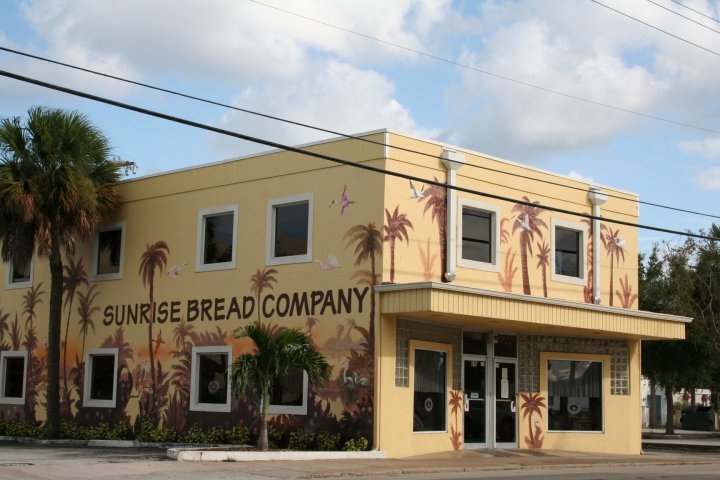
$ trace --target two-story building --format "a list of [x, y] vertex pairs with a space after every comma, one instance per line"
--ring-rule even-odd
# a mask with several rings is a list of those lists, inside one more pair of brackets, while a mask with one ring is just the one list
[[[305, 329], [334, 369], [331, 382], [311, 386], [300, 369], [277, 380], [271, 401], [272, 429], [339, 432], [343, 439], [366, 437], [372, 446], [394, 457], [466, 448], [534, 448], [639, 454], [641, 450], [640, 341], [683, 338], [687, 319], [637, 310], [637, 196], [435, 142], [382, 130], [298, 147], [305, 152], [280, 150], [121, 182], [119, 207], [91, 242], [64, 259], [65, 270], [61, 357], [61, 406], [63, 418], [85, 424], [148, 417], [161, 427], [182, 431], [194, 424], [255, 427], [256, 403], [233, 395], [227, 368], [238, 355], [254, 347], [233, 337], [233, 330], [252, 322]], [[35, 258], [29, 265], [7, 264], [0, 267], [5, 282], [0, 302], [0, 410], [5, 418], [44, 419], [49, 270], [46, 260]]]

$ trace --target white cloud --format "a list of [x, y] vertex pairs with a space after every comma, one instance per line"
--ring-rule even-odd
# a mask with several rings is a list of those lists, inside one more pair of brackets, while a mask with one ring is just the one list
[[679, 146], [682, 151], [689, 154], [696, 154], [706, 158], [713, 158], [720, 157], [720, 138], [713, 137], [702, 140], [693, 140], [681, 142]]
[[720, 190], [720, 167], [715, 166], [707, 169], [699, 173], [695, 178], [697, 184], [701, 189], [708, 190]]
[[[344, 63], [320, 61], [308, 66], [309, 73], [299, 82], [275, 82], [247, 89], [233, 100], [233, 104], [249, 109], [342, 133], [356, 133], [385, 128], [425, 137], [434, 136], [437, 132], [426, 129], [418, 125], [406, 109], [394, 98], [395, 88], [393, 82], [377, 72], [359, 69]], [[222, 116], [217, 125], [222, 128], [291, 145], [300, 144], [327, 138], [332, 134], [232, 111]], [[214, 143], [215, 148], [225, 156], [235, 156], [247, 151], [257, 151], [258, 147], [251, 145], [238, 145], [237, 141], [218, 138]]]
[[574, 170], [573, 170], [567, 174], [567, 176], [575, 180], [576, 180], [590, 184], [594, 184], [595, 180], [591, 177], [589, 176], [585, 176]]

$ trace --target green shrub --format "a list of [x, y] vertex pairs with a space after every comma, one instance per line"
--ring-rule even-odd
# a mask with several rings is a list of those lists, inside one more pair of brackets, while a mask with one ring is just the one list
[[228, 443], [235, 445], [246, 445], [250, 443], [250, 432], [248, 428], [244, 426], [234, 426], [227, 431], [227, 439]]
[[221, 426], [213, 426], [210, 430], [206, 432], [205, 443], [218, 444], [223, 444], [227, 443], [227, 433], [225, 429]]
[[360, 438], [348, 440], [343, 447], [342, 451], [363, 451], [367, 450], [368, 446], [368, 441], [364, 437], [360, 437]]
[[153, 424], [151, 420], [147, 417], [142, 417], [140, 420], [140, 426], [139, 431], [136, 435], [136, 440], [141, 442], [164, 443], [172, 443], [178, 441], [178, 435], [176, 431], [172, 429], [167, 429], [159, 428]]
[[285, 432], [272, 428], [268, 428], [268, 444], [269, 448], [275, 449], [280, 448], [283, 438]]
[[181, 440], [185, 443], [198, 444], [207, 443], [206, 440], [207, 437], [201, 425], [195, 423], [186, 431], [181, 435]]
[[289, 438], [289, 443], [288, 448], [292, 450], [311, 450], [315, 443], [315, 439], [316, 435], [312, 432], [309, 432], [301, 430], [296, 430], [298, 431], [291, 432]]
[[11, 420], [4, 423], [4, 435], [16, 437], [30, 437], [39, 438], [44, 437], [45, 433], [44, 428], [41, 422], [34, 422], [23, 420]]
[[316, 445], [318, 450], [323, 451], [332, 451], [337, 450], [340, 440], [340, 434], [333, 434], [323, 431], [316, 433]]

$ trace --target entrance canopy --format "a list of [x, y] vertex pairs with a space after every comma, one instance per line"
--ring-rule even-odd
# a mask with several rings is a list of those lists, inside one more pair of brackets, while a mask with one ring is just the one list
[[685, 324], [692, 322], [692, 318], [577, 302], [486, 290], [433, 282], [420, 283], [379, 285], [374, 288], [379, 294], [382, 315], [407, 315], [417, 319], [463, 326], [469, 328], [480, 328], [500, 331], [536, 334], [590, 336], [597, 338], [628, 338], [645, 340], [672, 339], [685, 339]]

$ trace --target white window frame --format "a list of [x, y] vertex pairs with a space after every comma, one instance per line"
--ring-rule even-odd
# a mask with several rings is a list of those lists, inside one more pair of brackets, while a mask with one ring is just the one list
[[34, 266], [34, 254], [30, 260], [30, 273], [29, 280], [20, 282], [13, 282], [14, 264], [13, 258], [7, 262], [7, 289], [13, 289], [28, 288], [32, 287], [33, 282]]
[[[231, 412], [231, 392], [232, 388], [231, 383], [230, 369], [233, 359], [231, 345], [218, 345], [216, 346], [196, 346], [192, 347], [191, 367], [190, 403], [189, 410], [194, 411], [217, 412]], [[204, 354], [219, 354], [227, 356], [228, 369], [226, 373], [227, 397], [224, 404], [207, 403], [198, 402], [200, 377], [199, 357]]]
[[[99, 229], [95, 235], [93, 251], [92, 279], [97, 281], [108, 280], [117, 280], [123, 278], [123, 269], [125, 249], [126, 229], [126, 225], [125, 221], [120, 221], [104, 226]], [[98, 272], [99, 267], [98, 260], [100, 245], [100, 234], [106, 232], [120, 229], [121, 235], [119, 265], [118, 273], [106, 273], [102, 274]]]
[[[198, 213], [197, 230], [196, 271], [200, 272], [224, 270], [235, 269], [237, 256], [238, 224], [238, 204], [200, 209]], [[232, 235], [232, 249], [231, 260], [227, 262], [209, 263], [204, 263], [205, 251], [205, 219], [208, 217], [221, 215], [224, 214], [232, 214], [233, 218]]]
[[[464, 199], [460, 199], [459, 204], [458, 218], [457, 251], [457, 266], [486, 271], [499, 272], [499, 257], [498, 252], [500, 244], [500, 228], [499, 224], [500, 216], [500, 208], [491, 204]], [[490, 254], [491, 258], [491, 262], [482, 262], [463, 258], [462, 246], [463, 238], [463, 208], [467, 208], [491, 214], [491, 250]]]
[[[85, 357], [85, 368], [83, 390], [83, 407], [109, 408], [115, 408], [117, 400], [117, 377], [119, 368], [118, 361], [118, 348], [99, 348], [87, 350]], [[98, 356], [107, 356], [111, 354], [114, 358], [113, 389], [112, 398], [108, 400], [104, 399], [95, 399], [91, 398], [92, 365], [91, 357]]]
[[[585, 224], [578, 222], [574, 222], [561, 219], [552, 219], [551, 224], [551, 230], [552, 240], [551, 244], [550, 261], [551, 279], [554, 281], [577, 285], [586, 285], [587, 281], [587, 267], [586, 262], [587, 258], [588, 238], [588, 228]], [[580, 242], [578, 255], [579, 277], [557, 274], [555, 269], [556, 245], [556, 229], [557, 227], [580, 232]]]
[[268, 414], [304, 415], [307, 415], [308, 390], [309, 384], [307, 372], [303, 369], [303, 381], [302, 404], [297, 406], [279, 405], [268, 404]]
[[[312, 262], [313, 216], [314, 193], [303, 194], [268, 200], [267, 219], [267, 226], [266, 265], [276, 265]], [[281, 257], [274, 257], [275, 235], [275, 225], [276, 211], [277, 207], [287, 205], [301, 203], [308, 203], [308, 217], [307, 250], [305, 254]]]
[[[23, 405], [25, 402], [27, 387], [28, 358], [27, 351], [21, 350], [16, 350], [14, 351], [4, 351], [0, 352], [0, 404], [6, 404]], [[22, 393], [21, 397], [5, 397], [5, 378], [7, 374], [7, 358], [23, 358], [23, 380]]]

